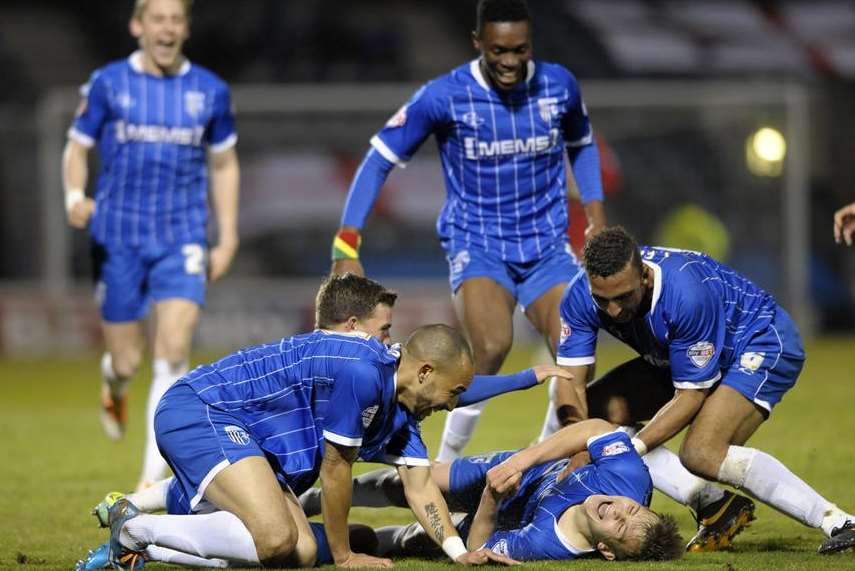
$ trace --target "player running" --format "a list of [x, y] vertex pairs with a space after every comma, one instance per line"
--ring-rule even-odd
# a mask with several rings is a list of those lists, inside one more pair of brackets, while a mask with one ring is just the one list
[[[513, 344], [512, 317], [516, 304], [522, 306], [529, 321], [542, 334], [554, 354], [560, 331], [557, 307], [563, 290], [578, 266], [566, 240], [568, 175], [565, 165], [568, 156], [586, 211], [592, 233], [605, 225], [598, 155], [588, 117], [575, 76], [562, 66], [532, 59], [531, 20], [525, 0], [482, 0], [478, 3], [476, 28], [471, 40], [480, 57], [424, 85], [371, 140], [371, 147], [352, 182], [333, 247], [333, 272], [365, 273], [359, 258], [362, 228], [383, 183], [395, 165], [404, 167], [431, 134], [437, 139], [448, 196], [437, 222], [437, 231], [449, 265], [449, 275], [456, 313], [474, 349], [476, 374], [496, 374]], [[455, 410], [447, 419], [438, 458], [447, 461], [459, 456], [473, 431], [482, 407]]]
[[[102, 357], [101, 421], [108, 436], [116, 441], [124, 434], [127, 415], [125, 397], [127, 384], [140, 366], [144, 343], [143, 321], [152, 302], [154, 310], [153, 375], [146, 416], [147, 440], [138, 489], [164, 477], [167, 468], [158, 451], [153, 432], [154, 410], [161, 396], [173, 382], [187, 372], [191, 339], [205, 295], [206, 279], [216, 281], [227, 272], [238, 246], [237, 222], [239, 183], [239, 167], [235, 146], [237, 138], [228, 87], [218, 76], [186, 59], [181, 51], [189, 33], [191, 0], [136, 0], [130, 24], [131, 34], [138, 39], [140, 49], [127, 58], [96, 70], [81, 91], [83, 98], [67, 137], [62, 172], [68, 221], [72, 227], [89, 230], [106, 351]], [[94, 198], [86, 197], [88, 154], [97, 143], [101, 167]], [[209, 177], [218, 233], [218, 244], [209, 251], [207, 240]]]
[[[450, 510], [468, 514], [457, 526], [470, 548], [483, 547], [520, 561], [569, 560], [595, 553], [606, 559], [673, 559], [682, 556], [683, 543], [673, 518], [656, 514], [648, 509], [653, 486], [648, 470], [632, 446], [628, 435], [602, 420], [593, 419], [567, 427], [535, 446], [518, 452], [500, 452], [460, 458], [450, 463], [434, 463], [432, 478], [446, 496]], [[438, 556], [423, 527], [416, 523], [406, 526], [392, 526], [377, 530], [378, 553], [389, 557]], [[353, 505], [372, 506], [405, 505], [400, 479], [391, 470], [378, 470], [353, 479]], [[321, 489], [313, 488], [299, 498], [308, 516], [318, 512], [322, 497]], [[574, 470], [569, 465], [568, 457], [582, 450], [590, 451], [593, 463]]]
[[[819, 550], [824, 553], [855, 545], [855, 517], [829, 502], [768, 453], [744, 445], [798, 378], [806, 357], [798, 331], [787, 312], [766, 292], [733, 270], [701, 253], [641, 246], [621, 227], [606, 229], [587, 244], [584, 251], [585, 273], [580, 272], [568, 287], [561, 304], [562, 336], [557, 362], [574, 375], [574, 381], [558, 388], [569, 419], [577, 420], [598, 416], [622, 425], [650, 420], [632, 441], [642, 455], [689, 427], [679, 453], [679, 462], [697, 477], [733, 485], [810, 527], [821, 529], [828, 538]], [[594, 364], [597, 333], [601, 327], [637, 351], [642, 356], [616, 368], [586, 387], [583, 381]], [[648, 463], [656, 486], [683, 503], [691, 505], [686, 491], [697, 486], [683, 477], [673, 454], [659, 447], [659, 461]], [[713, 520], [736, 501], [717, 488], [707, 488], [699, 510], [702, 527], [692, 543], [720, 545], [720, 539], [729, 540], [726, 530], [703, 526], [707, 512]]]

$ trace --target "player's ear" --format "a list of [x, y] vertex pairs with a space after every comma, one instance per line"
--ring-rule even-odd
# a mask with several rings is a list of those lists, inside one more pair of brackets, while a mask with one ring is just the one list
[[345, 330], [349, 332], [354, 331], [358, 329], [358, 323], [359, 321], [356, 316], [350, 316], [345, 323]]
[[598, 542], [596, 548], [604, 558], [609, 561], [613, 561], [616, 556], [613, 550], [607, 545], [603, 541]]
[[477, 30], [473, 30], [471, 33], [471, 38], [473, 46], [475, 50], [480, 52], [481, 50], [481, 43]]
[[129, 22], [129, 30], [131, 35], [135, 38], [139, 39], [142, 34], [142, 25], [140, 21], [136, 16], [132, 16]]
[[430, 376], [434, 372], [434, 368], [431, 364], [427, 363], [423, 363], [419, 368], [417, 377], [420, 384], [424, 383]]

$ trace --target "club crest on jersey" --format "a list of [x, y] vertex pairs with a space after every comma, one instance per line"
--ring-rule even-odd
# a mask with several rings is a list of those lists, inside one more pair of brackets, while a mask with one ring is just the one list
[[508, 556], [509, 553], [507, 540], [501, 538], [491, 549], [492, 552], [505, 556]]
[[567, 338], [569, 338], [571, 334], [571, 328], [562, 318], [561, 320], [560, 344], [563, 344]]
[[392, 128], [401, 127], [405, 124], [407, 119], [406, 110], [406, 105], [404, 105], [386, 122], [386, 127]]
[[379, 408], [379, 405], [374, 405], [367, 408], [362, 411], [361, 416], [363, 428], [367, 428], [373, 420]]
[[247, 432], [243, 428], [233, 425], [229, 425], [224, 428], [225, 433], [232, 442], [239, 445], [246, 445], [250, 443], [250, 438]]
[[705, 367], [715, 353], [715, 347], [711, 342], [705, 341], [696, 343], [687, 349], [687, 355], [694, 365], [699, 368]]
[[554, 118], [558, 117], [558, 99], [553, 97], [546, 98], [542, 98], [537, 101], [539, 110], [539, 114], [542, 120], [548, 124], [550, 124]]
[[746, 352], [741, 355], [740, 362], [740, 368], [748, 370], [753, 372], [758, 370], [762, 364], [765, 357], [765, 352]]
[[467, 125], [474, 129], [477, 129], [485, 123], [485, 119], [481, 117], [473, 111], [464, 114], [462, 117], [463, 122]]
[[613, 456], [624, 453], [629, 452], [629, 449], [624, 442], [618, 441], [619, 442], [614, 442], [603, 447], [602, 454], [603, 457]]
[[126, 92], [120, 92], [116, 97], [116, 102], [118, 106], [126, 110], [131, 108], [134, 104], [134, 101], [130, 94]]
[[205, 93], [198, 91], [188, 91], [184, 93], [184, 106], [187, 113], [192, 117], [196, 117], [203, 111], [205, 104]]

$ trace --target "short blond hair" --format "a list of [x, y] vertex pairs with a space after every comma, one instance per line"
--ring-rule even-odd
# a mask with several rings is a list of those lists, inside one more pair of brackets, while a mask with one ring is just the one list
[[[142, 15], [146, 8], [149, 0], [135, 0], [134, 8], [133, 10], [132, 17], [136, 19], [141, 19]], [[193, 4], [193, 0], [181, 0], [185, 10], [185, 14], [189, 20], [189, 18]]]

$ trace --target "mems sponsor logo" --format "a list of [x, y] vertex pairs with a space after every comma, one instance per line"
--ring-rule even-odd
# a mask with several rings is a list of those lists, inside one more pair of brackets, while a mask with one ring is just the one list
[[486, 158], [497, 158], [503, 156], [521, 154], [535, 155], [546, 152], [558, 145], [559, 137], [559, 129], [551, 129], [548, 135], [530, 137], [523, 139], [509, 139], [490, 141], [483, 141], [473, 137], [464, 137], [464, 144], [466, 159], [475, 160]]
[[163, 143], [192, 146], [201, 146], [204, 134], [204, 126], [188, 127], [168, 127], [160, 125], [133, 124], [118, 120], [116, 124], [116, 137], [119, 143], [133, 142], [152, 143]]

